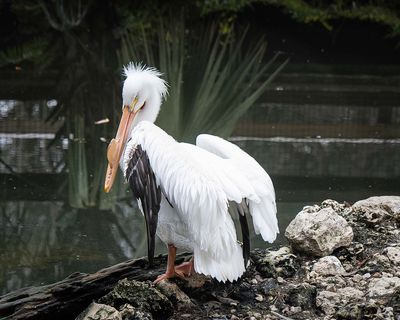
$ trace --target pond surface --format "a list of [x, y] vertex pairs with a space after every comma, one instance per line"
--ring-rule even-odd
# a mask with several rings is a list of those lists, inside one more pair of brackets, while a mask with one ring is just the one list
[[[325, 73], [317, 74], [311, 73], [307, 77], [294, 74], [282, 75], [266, 96], [265, 101], [254, 107], [238, 124], [232, 141], [254, 156], [270, 174], [275, 185], [281, 234], [273, 245], [284, 243], [284, 230], [293, 217], [306, 205], [318, 203], [328, 198], [351, 203], [372, 195], [400, 195], [400, 94], [397, 76], [388, 81], [386, 76], [339, 78]], [[92, 272], [128, 259], [145, 256], [147, 248], [144, 221], [130, 193], [120, 195], [111, 210], [100, 210], [95, 208], [79, 209], [71, 208], [71, 198], [79, 194], [79, 189], [73, 194], [67, 187], [70, 176], [78, 180], [83, 176], [78, 169], [72, 176], [72, 168], [67, 166], [66, 158], [76, 143], [84, 147], [84, 140], [65, 135], [53, 141], [55, 134], [65, 121], [63, 117], [52, 123], [43, 121], [59, 102], [47, 99], [29, 101], [22, 100], [0, 100], [0, 295], [22, 287], [42, 285], [60, 280], [75, 272]], [[253, 248], [270, 246], [253, 234], [251, 241]], [[98, 138], [103, 138], [101, 130], [86, 125], [85, 129]], [[105, 160], [106, 142], [98, 148], [98, 156]], [[166, 252], [165, 245], [157, 243], [156, 253]], [[102, 175], [96, 182], [102, 183]]]
[[[0, 202], [0, 295], [25, 286], [42, 285], [60, 280], [74, 272], [94, 272], [104, 267], [133, 258], [145, 256], [147, 248], [143, 217], [130, 197], [117, 203], [113, 210], [81, 209], [70, 208], [65, 202], [61, 201], [47, 189], [48, 194], [42, 195], [43, 190], [37, 189], [37, 198], [48, 199], [54, 198], [54, 201], [45, 200], [41, 201], [35, 200], [35, 189], [29, 196], [30, 200], [18, 200], [18, 194], [23, 192], [23, 188], [17, 188], [14, 193], [15, 200]], [[360, 179], [324, 179], [273, 177], [276, 188], [278, 204], [278, 216], [281, 233], [274, 245], [284, 242], [284, 230], [293, 217], [306, 205], [315, 203], [327, 198], [350, 202], [373, 195], [396, 193], [396, 186], [389, 181]], [[253, 234], [251, 239], [252, 247], [267, 247], [260, 237]], [[156, 254], [166, 252], [164, 244], [157, 242]], [[6, 186], [3, 179], [2, 187]], [[8, 186], [13, 183], [8, 180]], [[44, 187], [47, 181], [42, 181]]]

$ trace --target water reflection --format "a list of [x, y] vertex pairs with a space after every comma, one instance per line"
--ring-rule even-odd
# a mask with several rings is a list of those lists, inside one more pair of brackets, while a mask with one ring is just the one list
[[[0, 191], [0, 271], [0, 294], [26, 286], [39, 285], [60, 280], [74, 272], [93, 272], [101, 268], [132, 258], [144, 256], [147, 248], [144, 221], [130, 193], [126, 193], [123, 187], [108, 199], [100, 192], [105, 163], [105, 144], [98, 139], [107, 136], [105, 128], [72, 116], [68, 119], [74, 126], [72, 135], [62, 135], [50, 144], [58, 128], [65, 119], [61, 117], [51, 128], [44, 119], [57, 104], [55, 100], [28, 101], [0, 100]], [[284, 242], [284, 231], [289, 222], [302, 207], [328, 198], [351, 202], [374, 195], [399, 194], [400, 144], [398, 127], [400, 107], [393, 108], [392, 126], [377, 125], [379, 112], [365, 107], [362, 112], [358, 107], [336, 107], [335, 111], [328, 105], [269, 105], [267, 109], [261, 104], [239, 123], [234, 141], [258, 160], [272, 176], [277, 194], [279, 227], [281, 231], [276, 244]], [[253, 247], [269, 246], [253, 234], [251, 241]], [[165, 252], [165, 246], [158, 242], [156, 252]], [[337, 122], [349, 122], [349, 127], [337, 126]], [[104, 118], [102, 113], [96, 116], [96, 120]], [[89, 170], [87, 164], [97, 163]], [[377, 130], [377, 134], [370, 135], [371, 130]], [[85, 135], [89, 135], [92, 140], [86, 140]]]
[[143, 220], [136, 209], [127, 204], [117, 205], [114, 211], [67, 209], [62, 202], [10, 201], [1, 203], [0, 210], [0, 246], [2, 250], [0, 256], [0, 282], [1, 294], [28, 285], [38, 285], [59, 280], [75, 271], [86, 272], [92, 272], [103, 267], [123, 261], [127, 259], [142, 256], [146, 247], [146, 240], [143, 225]]
[[[27, 286], [47, 284], [64, 278], [74, 272], [94, 272], [104, 267], [133, 258], [145, 256], [147, 252], [144, 218], [129, 195], [125, 200], [119, 200], [112, 210], [86, 209], [72, 209], [61, 201], [5, 201], [0, 204], [0, 294]], [[330, 178], [319, 179], [301, 178], [273, 177], [277, 193], [279, 226], [281, 231], [274, 245], [285, 242], [284, 231], [288, 224], [303, 206], [312, 204], [327, 198], [350, 202], [373, 195], [388, 194], [399, 192], [396, 181], [363, 179], [359, 180]], [[259, 236], [251, 235], [252, 248], [269, 246]], [[156, 245], [156, 254], [166, 251], [164, 245], [159, 240]]]
[[[119, 202], [112, 211], [89, 209], [84, 210], [67, 208], [62, 202], [38, 201], [7, 201], [0, 204], [0, 246], [2, 250], [0, 254], [0, 295], [22, 287], [46, 284], [60, 280], [74, 272], [93, 272], [107, 266], [133, 258], [144, 256], [147, 252], [146, 236], [143, 217], [133, 202]], [[280, 203], [279, 207], [281, 227], [285, 227], [291, 218], [292, 214], [302, 207], [305, 203]], [[252, 247], [266, 247], [261, 238], [253, 235], [252, 240]], [[155, 254], [165, 252], [165, 246], [158, 240]], [[282, 234], [278, 240], [283, 241]]]
[[[130, 193], [126, 193], [116, 201], [111, 210], [101, 210], [97, 208], [75, 209], [70, 207], [65, 190], [66, 174], [44, 174], [19, 173], [15, 174], [0, 175], [1, 192], [0, 213], [0, 295], [22, 287], [49, 283], [60, 280], [74, 272], [94, 272], [101, 268], [129, 259], [146, 255], [147, 248], [144, 219]], [[325, 144], [325, 154], [319, 151], [307, 152], [307, 147], [321, 147], [321, 142], [308, 139], [292, 141], [272, 139], [237, 139], [232, 139], [257, 159], [270, 172], [276, 173], [272, 176], [275, 185], [278, 205], [278, 217], [281, 233], [274, 245], [284, 242], [284, 231], [287, 225], [303, 206], [319, 202], [327, 198], [351, 202], [374, 195], [396, 194], [400, 192], [398, 179], [385, 176], [381, 177], [382, 172], [391, 172], [388, 168], [399, 157], [398, 140], [381, 144], [357, 144], [366, 152], [373, 152], [377, 147], [382, 159], [389, 155], [384, 166], [374, 167], [372, 161], [363, 167], [366, 171], [363, 177], [352, 177], [347, 170], [359, 170], [363, 161], [354, 169], [354, 163], [348, 155], [359, 154], [354, 152], [341, 152], [339, 157], [334, 155], [344, 142]], [[326, 165], [335, 164], [334, 176], [323, 176], [324, 170], [317, 170], [319, 161]], [[251, 241], [253, 248], [269, 246], [253, 233]], [[156, 252], [165, 252], [165, 246], [158, 241]], [[287, 148], [295, 144], [297, 148]]]

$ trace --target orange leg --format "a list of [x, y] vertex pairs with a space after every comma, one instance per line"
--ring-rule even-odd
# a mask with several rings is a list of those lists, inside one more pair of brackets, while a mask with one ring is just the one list
[[154, 282], [155, 284], [163, 280], [171, 278], [178, 276], [179, 277], [184, 278], [191, 275], [192, 272], [194, 271], [193, 266], [193, 260], [190, 261], [182, 264], [176, 267], [174, 266], [176, 255], [176, 250], [177, 250], [175, 246], [171, 244], [168, 245], [168, 250], [167, 269], [165, 273], [157, 277], [157, 278]]
[[154, 282], [155, 284], [165, 279], [167, 279], [175, 277], [175, 270], [174, 266], [176, 255], [176, 247], [171, 244], [168, 244], [168, 252], [167, 265], [167, 269], [165, 273], [161, 275], [160, 274]]
[[183, 263], [175, 267], [175, 272], [178, 273], [180, 273], [179, 272], [185, 276], [191, 276], [191, 275], [194, 271], [194, 262], [193, 257], [191, 260], [187, 262], [183, 262]]

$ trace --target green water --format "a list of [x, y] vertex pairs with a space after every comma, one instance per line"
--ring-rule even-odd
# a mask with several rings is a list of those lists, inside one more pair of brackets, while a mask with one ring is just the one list
[[[57, 188], [45, 188], [46, 192], [39, 188], [32, 188], [28, 185], [25, 189], [14, 180], [3, 179], [2, 190], [9, 188], [14, 191], [10, 200], [0, 202], [0, 290], [1, 294], [26, 286], [41, 285], [60, 280], [74, 272], [93, 272], [110, 265], [130, 259], [146, 255], [146, 237], [143, 217], [136, 207], [136, 203], [129, 197], [118, 202], [114, 209], [109, 211], [93, 209], [73, 209], [52, 193]], [[326, 198], [332, 198], [342, 201], [352, 201], [373, 195], [395, 193], [397, 185], [384, 180], [325, 179], [273, 177], [276, 188], [278, 204], [278, 216], [281, 233], [274, 245], [286, 242], [283, 234], [288, 223], [303, 206], [318, 202]], [[252, 247], [267, 247], [260, 237], [252, 234]], [[160, 241], [157, 245], [156, 253], [166, 252], [164, 246]], [[41, 186], [47, 186], [43, 177]], [[27, 198], [31, 200], [22, 200], [18, 197]], [[23, 193], [30, 189], [29, 195]], [[13, 185], [19, 187], [13, 190]], [[47, 200], [54, 198], [54, 202]]]
[[[87, 140], [64, 134], [54, 140], [56, 131], [68, 119], [62, 115], [54, 124], [44, 121], [58, 102], [50, 99], [30, 100], [24, 96], [19, 100], [0, 100], [0, 294], [24, 287], [42, 285], [63, 279], [73, 272], [94, 272], [104, 267], [146, 254], [146, 240], [144, 221], [130, 193], [120, 193], [112, 210], [98, 210], [101, 194], [94, 192], [88, 209], [73, 209], [70, 204], [83, 203], [70, 198], [80, 199], [79, 189], [68, 189], [68, 181], [92, 181], [99, 191], [105, 169], [100, 167], [101, 159], [105, 160], [106, 141], [109, 137], [98, 127], [89, 121], [83, 126], [97, 143], [96, 148], [87, 149], [87, 164], [93, 171], [79, 170], [80, 158], [75, 156], [70, 163], [78, 165], [68, 167], [67, 155], [74, 156], [85, 148], [74, 150], [71, 146], [92, 147]], [[276, 191], [279, 224], [281, 232], [273, 246], [284, 243], [284, 229], [302, 207], [329, 198], [350, 203], [373, 195], [400, 195], [400, 111], [399, 102], [398, 78], [353, 76], [349, 83], [324, 72], [319, 74], [302, 75], [288, 74], [282, 76], [266, 94], [266, 98], [240, 120], [232, 140], [254, 157], [271, 175]], [[253, 233], [251, 241], [253, 248], [269, 246]], [[157, 253], [165, 252], [165, 245], [157, 243]], [[81, 189], [90, 193], [94, 188]], [[99, 120], [104, 116], [96, 116], [93, 120]]]
[[[3, 249], [0, 254], [0, 281], [1, 293], [5, 293], [18, 288], [34, 285], [41, 285], [62, 279], [74, 272], [94, 272], [101, 268], [132, 258], [140, 257], [146, 255], [147, 249], [143, 217], [135, 206], [124, 203], [120, 205], [113, 211], [66, 209], [62, 202], [36, 201], [12, 201], [1, 204], [0, 225], [1, 230], [0, 245]], [[281, 228], [286, 225], [290, 217], [302, 207], [303, 203], [280, 203], [279, 207]], [[253, 247], [266, 246], [260, 238], [253, 236], [252, 243]], [[158, 241], [156, 253], [161, 253], [166, 251], [163, 244]], [[282, 241], [281, 237], [278, 242]]]

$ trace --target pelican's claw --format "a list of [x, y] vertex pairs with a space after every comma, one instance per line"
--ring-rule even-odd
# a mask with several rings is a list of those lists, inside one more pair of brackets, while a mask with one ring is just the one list
[[174, 267], [173, 271], [168, 271], [167, 269], [167, 272], [163, 274], [158, 276], [156, 280], [152, 283], [156, 284], [163, 280], [169, 279], [171, 278], [178, 277], [184, 279], [185, 279], [191, 276], [194, 270], [194, 267], [193, 260], [192, 260], [188, 262], [185, 262], [175, 267]]
[[181, 272], [182, 271], [176, 270], [175, 271], [171, 273], [167, 272], [163, 274], [158, 276], [157, 279], [152, 283], [156, 284], [164, 280], [173, 278], [178, 277], [184, 279], [187, 277]]
[[181, 264], [175, 267], [175, 273], [180, 273], [184, 275], [186, 277], [190, 277], [192, 274], [194, 270], [194, 265], [193, 260], [191, 260], [187, 262], [184, 262]]

